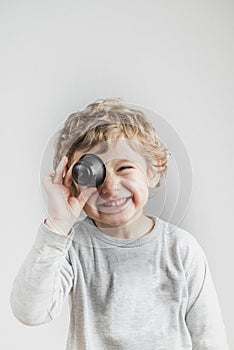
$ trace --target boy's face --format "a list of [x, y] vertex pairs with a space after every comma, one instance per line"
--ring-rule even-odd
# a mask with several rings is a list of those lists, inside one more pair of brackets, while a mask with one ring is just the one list
[[[104, 162], [106, 169], [106, 177], [104, 183], [98, 187], [96, 192], [92, 194], [83, 209], [88, 216], [94, 220], [97, 226], [102, 227], [114, 227], [121, 226], [132, 223], [143, 214], [143, 209], [148, 199], [149, 187], [154, 187], [157, 183], [160, 175], [156, 174], [152, 180], [147, 175], [147, 165], [142, 155], [131, 148], [125, 138], [118, 138], [120, 139], [105, 141], [105, 146], [108, 146], [104, 153], [102, 152], [103, 144], [96, 146], [87, 152], [98, 155]], [[72, 163], [77, 162], [84, 153], [76, 151], [73, 156]], [[83, 187], [79, 186], [81, 192]]]

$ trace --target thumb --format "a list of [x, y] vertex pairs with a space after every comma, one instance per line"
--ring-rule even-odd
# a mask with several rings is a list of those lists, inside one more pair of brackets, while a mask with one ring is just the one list
[[82, 190], [77, 199], [78, 199], [79, 203], [81, 205], [82, 209], [86, 203], [91, 196], [92, 195], [97, 192], [97, 188], [95, 187], [89, 187]]

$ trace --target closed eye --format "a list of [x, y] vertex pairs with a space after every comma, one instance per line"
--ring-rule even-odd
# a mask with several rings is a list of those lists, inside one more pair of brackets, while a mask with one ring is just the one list
[[133, 167], [131, 166], [123, 166], [119, 168], [118, 171], [121, 171], [127, 169], [133, 169]]

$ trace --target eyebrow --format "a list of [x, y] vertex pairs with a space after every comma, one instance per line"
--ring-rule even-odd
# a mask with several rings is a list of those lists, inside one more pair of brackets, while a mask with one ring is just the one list
[[116, 163], [118, 164], [121, 163], [126, 162], [134, 164], [136, 163], [130, 160], [125, 158], [120, 158], [122, 159], [118, 159]]

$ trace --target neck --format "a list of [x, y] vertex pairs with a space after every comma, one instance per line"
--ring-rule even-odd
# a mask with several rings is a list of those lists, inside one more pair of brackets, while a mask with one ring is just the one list
[[131, 239], [140, 237], [145, 235], [149, 233], [153, 228], [155, 224], [154, 220], [147, 216], [146, 217], [143, 213], [132, 222], [122, 226], [111, 226], [105, 225], [105, 223], [94, 221], [95, 225], [102, 231], [106, 234], [113, 237], [123, 239]]

